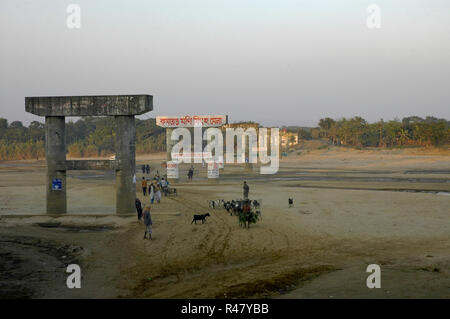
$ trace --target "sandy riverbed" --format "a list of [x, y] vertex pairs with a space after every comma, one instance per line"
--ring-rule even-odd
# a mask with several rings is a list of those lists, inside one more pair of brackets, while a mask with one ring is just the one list
[[[200, 298], [265, 297], [288, 298], [341, 298], [419, 297], [450, 298], [450, 153], [446, 151], [400, 150], [351, 150], [342, 148], [318, 149], [306, 147], [283, 158], [279, 174], [263, 178], [256, 169], [251, 174], [239, 166], [226, 166], [219, 184], [209, 184], [200, 164], [193, 182], [188, 183], [185, 178], [187, 166], [182, 168], [178, 197], [163, 198], [162, 203], [153, 205], [154, 241], [143, 240], [143, 226], [133, 217], [97, 216], [114, 213], [114, 174], [105, 172], [69, 172], [68, 185], [69, 216], [55, 218], [46, 216], [20, 217], [21, 214], [45, 214], [45, 161], [0, 162], [0, 282], [3, 288], [1, 297], [68, 298], [75, 297]], [[262, 199], [262, 220], [248, 230], [239, 227], [237, 219], [224, 211], [208, 209], [206, 199], [226, 199], [241, 198], [243, 179], [249, 181], [251, 198]], [[68, 290], [65, 285], [65, 265], [78, 262], [83, 270], [82, 289]], [[367, 264], [380, 264], [382, 271], [382, 289], [366, 288]], [[153, 168], [163, 172], [160, 165], [163, 156], [138, 157], [138, 165], [149, 162]], [[192, 214], [208, 212], [212, 215], [204, 225], [191, 225]], [[45, 222], [57, 222], [59, 227], [47, 228], [36, 225]], [[290, 196], [294, 198], [295, 206], [289, 209], [287, 200]], [[137, 196], [143, 201], [148, 201], [137, 188]]]

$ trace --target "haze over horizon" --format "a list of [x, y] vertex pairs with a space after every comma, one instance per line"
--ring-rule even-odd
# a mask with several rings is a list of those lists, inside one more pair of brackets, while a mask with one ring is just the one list
[[[226, 114], [231, 121], [252, 120], [267, 126], [316, 126], [321, 117], [335, 118], [360, 116], [371, 122], [415, 115], [450, 119], [450, 2], [445, 0], [351, 1], [341, 2], [329, 0], [312, 1], [228, 0], [178, 0], [130, 1], [44, 0], [40, 1], [0, 0], [0, 38], [2, 42], [0, 53], [0, 117], [25, 122], [44, 119], [24, 112], [24, 96], [131, 94], [150, 94], [154, 96], [154, 111], [139, 118], [147, 118], [162, 115]], [[67, 5], [77, 3], [81, 9], [81, 29], [70, 29], [66, 27]], [[368, 29], [366, 7], [373, 2], [381, 7], [381, 29]]]

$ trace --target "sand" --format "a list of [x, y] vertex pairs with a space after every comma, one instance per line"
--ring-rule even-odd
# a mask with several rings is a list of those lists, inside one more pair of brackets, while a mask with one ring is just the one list
[[[254, 172], [246, 172], [241, 165], [227, 165], [218, 184], [210, 184], [206, 178], [206, 169], [197, 164], [193, 182], [187, 182], [187, 164], [181, 168], [177, 197], [164, 197], [161, 203], [152, 206], [154, 240], [143, 240], [144, 226], [133, 216], [122, 217], [114, 216], [114, 174], [105, 172], [69, 172], [68, 185], [69, 216], [59, 217], [45, 216], [45, 161], [0, 162], [0, 282], [4, 288], [1, 297], [62, 298], [226, 298], [245, 297], [294, 298], [450, 298], [450, 292], [450, 195], [450, 159], [448, 150], [356, 150], [333, 147], [319, 150], [309, 143], [281, 160], [280, 172], [274, 176], [261, 176], [256, 167]], [[247, 180], [250, 187], [250, 198], [262, 199], [262, 220], [248, 229], [239, 227], [237, 218], [220, 209], [209, 209], [207, 199], [230, 199], [242, 197], [242, 180]], [[65, 285], [65, 267], [70, 263], [80, 263], [83, 276], [81, 289], [67, 289]], [[382, 272], [381, 289], [368, 289], [366, 285], [366, 267], [370, 264], [380, 264]], [[164, 153], [138, 157], [138, 180], [141, 176], [139, 164], [148, 163], [160, 172]], [[191, 225], [192, 214], [211, 213], [205, 224]], [[59, 223], [59, 227], [47, 228], [36, 225], [45, 222]], [[137, 187], [137, 195], [144, 203], [148, 200]], [[294, 198], [294, 208], [288, 208], [288, 197]]]

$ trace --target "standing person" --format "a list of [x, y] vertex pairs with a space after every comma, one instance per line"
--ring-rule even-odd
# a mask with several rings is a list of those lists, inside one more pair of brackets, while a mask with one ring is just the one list
[[147, 194], [147, 190], [148, 182], [146, 178], [144, 177], [142, 177], [141, 183], [143, 190], [143, 195], [146, 196]]
[[246, 182], [247, 181], [244, 181], [243, 190], [243, 195], [244, 199], [248, 199], [249, 191], [249, 187]]
[[146, 229], [144, 235], [144, 239], [146, 239], [147, 232], [149, 235], [149, 239], [152, 239], [152, 221], [150, 213], [151, 206], [146, 206], [144, 212], [143, 216], [144, 218], [144, 223], [146, 227]]
[[162, 194], [163, 192], [166, 197], [168, 194], [168, 183], [166, 179], [164, 178], [166, 177], [162, 177], [160, 184], [161, 186], [161, 188]]
[[138, 220], [141, 220], [142, 216], [143, 208], [142, 210], [142, 205], [139, 199], [137, 198], [136, 197], [135, 204], [136, 207]]
[[167, 181], [163, 176], [160, 183], [162, 188], [168, 187], [167, 186]]
[[142, 173], [145, 174], [145, 166], [143, 163], [142, 168]]
[[146, 168], [146, 173], [149, 174], [150, 174], [150, 167], [147, 163]]
[[143, 192], [143, 196], [146, 196], [147, 186], [148, 186], [147, 181], [145, 178], [146, 177], [142, 177], [141, 185], [142, 185]]
[[158, 182], [155, 186], [155, 192], [156, 190], [155, 196], [157, 203], [160, 203], [161, 199], [161, 188]]
[[155, 195], [155, 186], [153, 182], [149, 185], [149, 193], [150, 199], [150, 203], [153, 204]]

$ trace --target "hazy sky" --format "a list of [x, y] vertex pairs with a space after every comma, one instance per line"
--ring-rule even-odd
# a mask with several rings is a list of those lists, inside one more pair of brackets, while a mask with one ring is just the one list
[[[326, 116], [336, 118], [360, 115], [370, 121], [411, 115], [444, 117], [450, 120], [450, 1], [446, 0], [333, 0], [156, 0], [150, 1], [66, 0], [0, 0], [0, 117], [27, 122], [42, 119], [24, 112], [24, 96], [119, 94], [150, 94], [154, 96], [154, 111], [144, 116], [199, 114], [228, 114], [231, 121], [254, 120], [266, 125], [316, 125], [319, 119]], [[71, 2], [81, 6], [81, 29], [68, 29], [66, 25], [66, 8]], [[381, 7], [381, 29], [368, 29], [366, 8], [371, 2]]]

